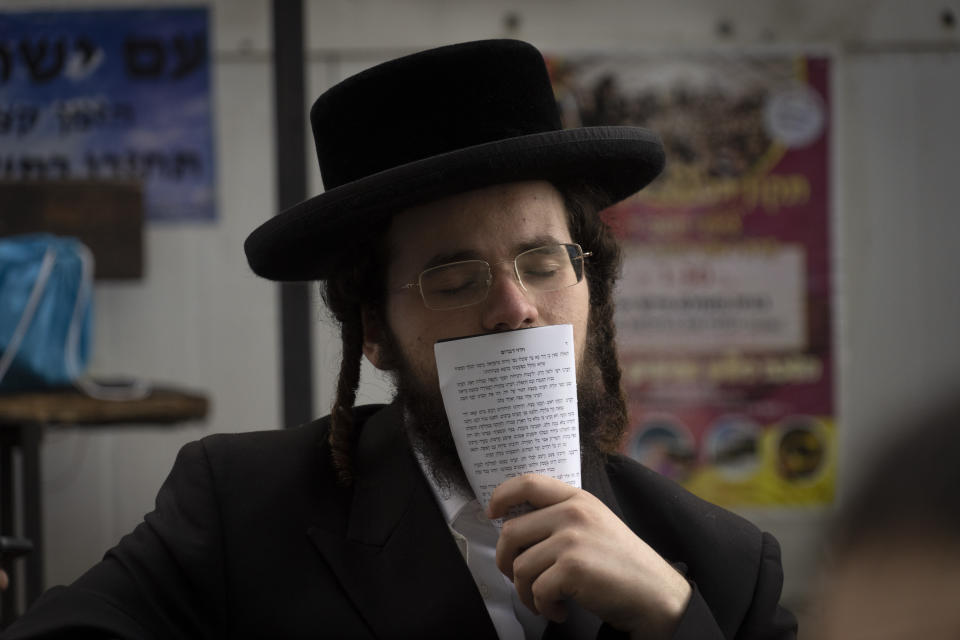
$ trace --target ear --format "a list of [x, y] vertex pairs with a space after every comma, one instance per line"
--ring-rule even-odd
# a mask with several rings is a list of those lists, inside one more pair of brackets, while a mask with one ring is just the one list
[[373, 366], [381, 370], [388, 370], [385, 360], [383, 344], [384, 336], [384, 329], [378, 316], [379, 314], [372, 313], [369, 308], [364, 307], [361, 312], [362, 327], [363, 335], [363, 345], [362, 349], [363, 353]]

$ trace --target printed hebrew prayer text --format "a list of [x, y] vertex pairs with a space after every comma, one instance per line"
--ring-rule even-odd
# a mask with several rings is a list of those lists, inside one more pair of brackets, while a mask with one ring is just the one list
[[554, 325], [438, 342], [435, 349], [441, 393], [462, 466], [480, 504], [486, 509], [493, 490], [506, 479], [528, 473], [537, 473], [560, 479], [577, 488], [581, 487], [579, 434], [574, 344], [572, 325]]

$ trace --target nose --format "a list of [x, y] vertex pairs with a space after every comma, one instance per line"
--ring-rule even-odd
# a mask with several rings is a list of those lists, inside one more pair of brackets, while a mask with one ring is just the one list
[[512, 262], [493, 266], [493, 280], [483, 305], [481, 320], [483, 329], [487, 331], [503, 331], [535, 326], [538, 319], [538, 311], [536, 305], [520, 285], [515, 273]]

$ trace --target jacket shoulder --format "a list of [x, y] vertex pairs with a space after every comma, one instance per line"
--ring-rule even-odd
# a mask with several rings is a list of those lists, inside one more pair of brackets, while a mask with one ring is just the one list
[[757, 527], [744, 518], [696, 496], [675, 482], [624, 455], [612, 455], [607, 458], [606, 469], [614, 492], [627, 520], [640, 518], [648, 520], [655, 515], [658, 521], [674, 535], [677, 529], [684, 531], [693, 531], [695, 540], [710, 540], [735, 544], [744, 543], [751, 547], [760, 542], [761, 532]]
[[776, 608], [782, 583], [779, 545], [773, 536], [762, 532], [745, 518], [697, 497], [671, 480], [624, 456], [608, 456], [606, 467], [611, 486], [626, 523], [646, 542], [696, 584], [720, 626], [731, 637], [744, 625], [749, 625], [760, 609]]
[[[212, 434], [184, 446], [180, 456], [202, 455], [214, 471], [230, 468], [236, 468], [246, 474], [271, 467], [273, 477], [281, 478], [290, 472], [302, 469], [306, 466], [322, 471], [332, 467], [330, 452], [329, 437], [331, 421], [329, 415], [304, 424], [290, 428], [231, 433]], [[383, 409], [385, 405], [366, 405], [353, 408], [358, 430], [374, 414]]]

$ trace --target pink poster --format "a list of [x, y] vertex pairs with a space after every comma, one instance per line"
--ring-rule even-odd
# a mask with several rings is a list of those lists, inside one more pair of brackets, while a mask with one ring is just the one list
[[567, 125], [635, 124], [655, 130], [663, 140], [667, 155], [666, 172], [643, 192], [604, 214], [624, 243], [623, 277], [616, 293], [618, 343], [632, 417], [623, 452], [677, 480], [702, 497], [727, 506], [792, 506], [830, 503], [834, 495], [836, 426], [832, 305], [829, 58], [791, 55], [667, 54], [557, 57], [548, 60]]

